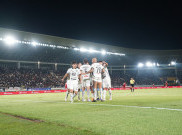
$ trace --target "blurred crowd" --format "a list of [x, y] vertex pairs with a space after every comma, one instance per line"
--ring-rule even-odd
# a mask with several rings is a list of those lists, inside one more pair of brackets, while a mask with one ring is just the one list
[[159, 70], [159, 69], [155, 71], [149, 70], [138, 70], [116, 71], [112, 72], [111, 79], [112, 77], [112, 86], [115, 87], [122, 87], [122, 86], [124, 82], [128, 85], [129, 85], [129, 82], [130, 78], [134, 78], [136, 82], [135, 85], [142, 86], [164, 86], [166, 81], [170, 84], [168, 85], [179, 85], [180, 82], [182, 78], [181, 77], [182, 72], [178, 72], [177, 76], [175, 73], [175, 70]]
[[40, 88], [55, 87], [59, 87], [61, 84], [61, 76], [59, 72], [43, 70], [39, 69], [29, 69], [5, 68], [0, 68], [0, 87], [14, 87], [31, 88]]
[[[61, 79], [66, 72], [67, 69], [54, 71], [56, 70], [39, 69], [35, 69], [19, 68], [21, 69], [6, 67], [0, 67], [0, 87], [7, 87], [5, 88], [11, 87], [32, 88], [42, 88], [57, 87], [64, 86], [64, 85], [61, 81]], [[129, 70], [125, 71], [121, 70], [117, 70], [110, 72], [111, 77], [112, 87], [121, 87], [124, 82], [128, 85], [129, 85], [129, 81], [131, 77], [135, 79], [136, 83], [136, 85], [146, 85], [150, 86], [157, 85], [164, 85], [164, 84], [168, 77], [174, 77], [176, 76], [174, 70], [161, 70], [156, 71], [146, 70], [147, 71], [141, 70], [142, 71], [134, 70]], [[179, 73], [179, 79], [182, 73], [182, 72]]]

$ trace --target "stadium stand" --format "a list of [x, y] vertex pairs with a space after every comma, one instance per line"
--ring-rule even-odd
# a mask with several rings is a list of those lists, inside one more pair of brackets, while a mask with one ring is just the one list
[[[112, 80], [112, 87], [121, 87], [124, 81], [128, 84], [131, 77], [135, 78], [136, 82], [136, 85], [143, 85], [150, 86], [154, 84], [157, 85], [164, 85], [164, 81], [169, 81], [171, 85], [179, 85], [180, 82], [182, 82], [182, 50], [142, 50], [125, 48], [113, 46], [70, 39], [52, 36], [45, 35], [0, 28], [0, 87], [21, 87], [28, 88], [55, 87], [59, 87], [62, 85], [60, 81], [67, 69], [70, 65], [71, 61], [75, 60], [78, 62], [82, 62], [84, 58], [88, 59], [91, 64], [91, 58], [96, 57], [100, 60], [108, 61], [109, 65], [109, 70]], [[73, 48], [80, 48], [82, 47], [87, 49], [93, 48], [96, 50], [103, 50], [110, 51], [116, 53], [127, 54], [124, 56], [113, 55], [111, 54], [102, 55], [102, 53], [84, 52], [78, 51]], [[22, 42], [14, 45], [7, 45], [3, 40], [4, 36], [12, 34], [10, 35], [16, 35], [16, 38]], [[146, 67], [140, 68], [136, 66], [140, 62], [144, 62], [149, 61], [156, 64], [161, 64], [153, 67]], [[42, 43], [42, 45], [38, 45], [30, 44], [34, 41]], [[177, 65], [170, 65], [171, 61], [177, 62]], [[61, 48], [57, 46], [65, 47], [66, 48]]]
[[[20, 68], [20, 69], [13, 67], [15, 68], [9, 67], [1, 67], [0, 70], [0, 87], [11, 87], [32, 88], [41, 88], [56, 87], [60, 87], [64, 84], [61, 84], [61, 79], [66, 71], [66, 66], [65, 69], [57, 70], [43, 69], [45, 68], [40, 69], [26, 68]], [[135, 78], [136, 82], [136, 85], [141, 86], [152, 86], [154, 83], [157, 87], [158, 86], [164, 85], [164, 82], [170, 77], [174, 79], [172, 81], [177, 80], [173, 71], [169, 71], [167, 74], [164, 72], [159, 74], [154, 72], [151, 73], [149, 70], [144, 71], [140, 72], [136, 70], [129, 70], [124, 73], [123, 71], [115, 70], [116, 71], [112, 71], [111, 75], [112, 81], [112, 86], [115, 87], [122, 87], [122, 85], [125, 81], [128, 85], [131, 77]]]
[[61, 77], [62, 73], [60, 72], [55, 71], [51, 71], [35, 69], [27, 69], [23, 68], [19, 69], [15, 68], [0, 68], [0, 73], [1, 71], [0, 78], [0, 87], [13, 87], [30, 88], [40, 88], [57, 87], [61, 86]]

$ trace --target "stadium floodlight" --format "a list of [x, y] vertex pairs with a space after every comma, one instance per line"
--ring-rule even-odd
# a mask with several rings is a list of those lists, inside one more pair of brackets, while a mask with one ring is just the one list
[[156, 66], [156, 63], [153, 63], [153, 66]]
[[95, 52], [95, 49], [94, 51], [91, 47], [88, 51], [91, 53]]
[[78, 48], [74, 48], [74, 50], [79, 51], [77, 50], [81, 50]]
[[105, 52], [107, 51], [103, 50], [101, 51], [102, 55], [105, 55], [107, 53]]
[[80, 48], [81, 53], [82, 52], [86, 52], [88, 50], [84, 48]]
[[143, 67], [145, 65], [142, 63], [138, 63], [138, 67]]
[[112, 53], [111, 52], [107, 52], [107, 54], [111, 55]]
[[115, 53], [111, 52], [112, 55], [117, 55], [117, 53]]
[[64, 49], [69, 49], [69, 47], [64, 47]]
[[36, 46], [38, 43], [34, 41], [31, 43], [33, 46]]
[[14, 37], [8, 36], [4, 39], [4, 40], [6, 44], [11, 45], [13, 45], [16, 41]]
[[175, 61], [171, 61], [171, 65], [176, 65], [176, 62]]
[[150, 62], [146, 62], [146, 66], [148, 67], [152, 67], [154, 65]]

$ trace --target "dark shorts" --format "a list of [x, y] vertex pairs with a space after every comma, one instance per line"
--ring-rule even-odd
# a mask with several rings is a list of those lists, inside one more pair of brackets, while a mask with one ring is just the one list
[[134, 84], [131, 84], [131, 87], [134, 87]]

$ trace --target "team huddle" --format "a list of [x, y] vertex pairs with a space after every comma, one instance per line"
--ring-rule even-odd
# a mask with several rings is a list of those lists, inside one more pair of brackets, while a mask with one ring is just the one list
[[[108, 65], [109, 64], [104, 61], [97, 61], [97, 58], [93, 58], [92, 61], [92, 65], [89, 65], [89, 63], [87, 59], [84, 59], [83, 62], [83, 66], [82, 63], [77, 64], [76, 62], [72, 62], [72, 68], [69, 68], [64, 76], [62, 80], [63, 82], [67, 77], [67, 90], [65, 100], [66, 102], [68, 98], [69, 93], [70, 95], [70, 100], [72, 104], [73, 102], [75, 97], [78, 95], [78, 100], [80, 100], [80, 93], [82, 89], [82, 101], [86, 101], [85, 98], [85, 91], [87, 91], [87, 101], [89, 101], [96, 102], [97, 100], [104, 101], [106, 100], [106, 91], [109, 90], [110, 100], [112, 100], [112, 93], [110, 87], [111, 89], [111, 81], [109, 73], [107, 67]], [[90, 98], [90, 91], [91, 93], [91, 101]]]

